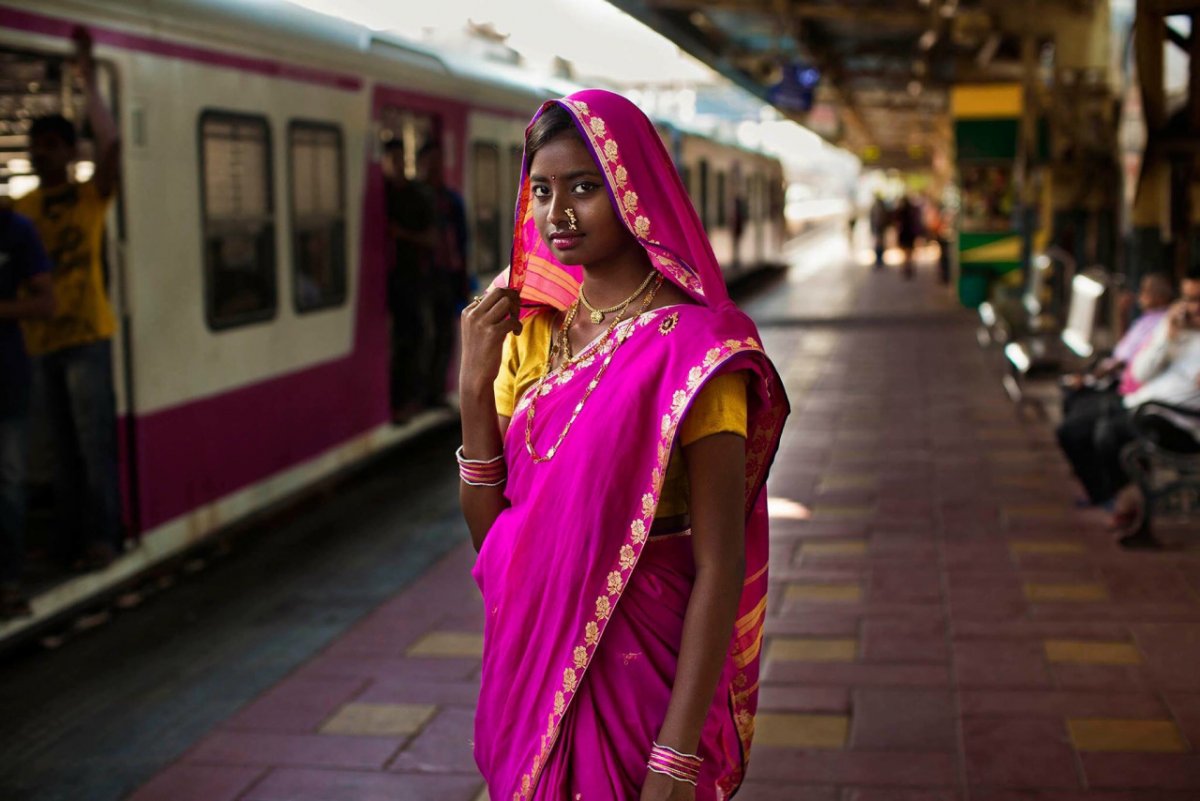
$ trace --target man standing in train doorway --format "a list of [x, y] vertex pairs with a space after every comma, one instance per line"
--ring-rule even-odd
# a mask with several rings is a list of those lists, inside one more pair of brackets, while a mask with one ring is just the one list
[[407, 178], [403, 141], [398, 137], [390, 140], [384, 146], [385, 199], [389, 234], [394, 246], [394, 261], [389, 270], [387, 282], [387, 298], [391, 321], [391, 357], [390, 374], [391, 420], [394, 425], [403, 425], [422, 409], [427, 390], [423, 364], [427, 364], [430, 339], [428, 333], [429, 284], [435, 236], [433, 200], [426, 186]]
[[30, 159], [40, 187], [16, 201], [16, 210], [32, 219], [52, 262], [51, 276], [57, 311], [50, 319], [24, 322], [25, 339], [42, 389], [54, 459], [54, 484], [58, 540], [54, 545], [58, 559], [76, 569], [103, 569], [122, 548], [112, 341], [117, 324], [107, 296], [103, 265], [105, 216], [120, 183], [120, 146], [116, 125], [98, 90], [90, 33], [80, 26], [73, 34], [76, 47], [75, 66], [84, 91], [87, 117], [95, 143], [95, 169], [89, 181], [72, 181], [71, 168], [77, 157], [77, 132], [73, 123], [61, 114], [35, 118], [29, 130]]
[[431, 139], [422, 146], [417, 157], [418, 177], [428, 187], [433, 199], [435, 236], [429, 280], [429, 305], [431, 313], [431, 350], [424, 403], [428, 406], [444, 405], [449, 370], [453, 355], [458, 314], [469, 294], [466, 254], [468, 235], [465, 207], [461, 195], [446, 185], [444, 171], [444, 152], [438, 139]]

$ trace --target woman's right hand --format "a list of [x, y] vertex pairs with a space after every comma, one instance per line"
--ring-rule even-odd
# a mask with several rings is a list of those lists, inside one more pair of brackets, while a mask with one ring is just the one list
[[460, 387], [463, 392], [489, 392], [499, 372], [504, 340], [508, 333], [520, 333], [522, 325], [519, 320], [519, 293], [514, 289], [499, 288], [488, 291], [481, 299], [468, 305], [461, 314], [461, 352]]

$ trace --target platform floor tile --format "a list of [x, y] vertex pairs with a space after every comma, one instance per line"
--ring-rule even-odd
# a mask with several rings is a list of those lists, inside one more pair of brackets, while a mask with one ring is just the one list
[[800, 748], [807, 749], [841, 749], [845, 747], [849, 728], [849, 717], [839, 715], [799, 714], [770, 712], [757, 715], [755, 723], [755, 742], [766, 747]]
[[1097, 642], [1073, 640], [1048, 640], [1044, 642], [1047, 658], [1052, 662], [1095, 664], [1140, 664], [1142, 660], [1139, 652], [1135, 646], [1129, 643], [1115, 642]]
[[1078, 751], [1151, 752], [1169, 753], [1188, 751], [1187, 745], [1175, 724], [1169, 720], [1085, 719], [1073, 719], [1068, 721], [1072, 741]]
[[406, 736], [416, 733], [436, 711], [436, 707], [429, 705], [403, 704], [351, 703], [343, 706], [321, 728], [321, 733], [328, 734], [371, 736]]
[[862, 598], [862, 587], [858, 584], [839, 583], [815, 584], [793, 583], [788, 586], [784, 596], [786, 602], [846, 603], [859, 602]]
[[1093, 602], [1104, 601], [1109, 598], [1107, 589], [1102, 584], [1088, 583], [1026, 583], [1025, 588], [1026, 597], [1032, 602]]
[[858, 648], [858, 640], [848, 639], [802, 638], [786, 637], [776, 637], [771, 639], [767, 652], [767, 661], [839, 662], [850, 662], [856, 660]]
[[471, 633], [438, 631], [425, 635], [408, 649], [407, 655], [411, 657], [481, 657], [483, 645], [482, 634]]

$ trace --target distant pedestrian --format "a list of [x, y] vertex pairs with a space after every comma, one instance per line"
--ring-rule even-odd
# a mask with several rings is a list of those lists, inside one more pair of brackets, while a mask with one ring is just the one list
[[30, 160], [39, 180], [38, 188], [16, 201], [16, 210], [32, 219], [51, 260], [56, 312], [51, 319], [24, 321], [26, 347], [35, 358], [45, 401], [53, 450], [58, 539], [54, 546], [60, 561], [80, 569], [106, 568], [122, 545], [112, 344], [116, 323], [108, 298], [103, 261], [106, 214], [120, 186], [120, 144], [116, 124], [98, 89], [90, 35], [81, 27], [74, 32], [76, 52], [75, 65], [84, 90], [88, 120], [95, 139], [96, 160], [93, 176], [83, 183], [72, 180], [71, 167], [77, 156], [77, 130], [72, 122], [58, 114], [35, 118], [29, 132]]
[[0, 620], [29, 613], [29, 607], [20, 586], [24, 555], [25, 487], [29, 404], [32, 370], [18, 321], [50, 318], [54, 312], [54, 297], [50, 274], [51, 265], [31, 220], [14, 212], [7, 204], [0, 207]]
[[872, 236], [874, 241], [875, 259], [875, 269], [881, 269], [884, 265], [884, 254], [886, 247], [886, 241], [889, 224], [889, 211], [882, 195], [877, 193], [870, 210], [869, 219]]
[[914, 253], [918, 237], [922, 236], [921, 213], [920, 206], [907, 193], [901, 201], [896, 213], [897, 235], [898, 244], [903, 252], [903, 272], [906, 279], [912, 279], [915, 270]]

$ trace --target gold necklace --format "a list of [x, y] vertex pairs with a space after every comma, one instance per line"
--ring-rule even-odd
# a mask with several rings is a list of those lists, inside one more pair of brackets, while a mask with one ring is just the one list
[[[632, 324], [624, 330], [617, 333], [615, 342], [602, 363], [596, 374], [587, 385], [584, 395], [575, 406], [572, 414], [554, 444], [542, 455], [538, 454], [532, 442], [532, 430], [536, 407], [536, 402], [551, 371], [551, 366], [562, 345], [552, 342], [551, 350], [542, 374], [537, 384], [531, 391], [525, 426], [525, 441], [528, 453], [534, 463], [548, 462], [555, 455], [585, 404], [609, 366], [617, 349], [633, 332]], [[658, 281], [643, 302], [637, 314], [631, 319], [631, 323], [649, 308], [663, 282], [663, 276], [658, 273]], [[610, 336], [621, 321], [629, 305], [637, 297], [635, 295], [626, 300], [617, 318], [605, 332], [604, 338]], [[564, 366], [574, 363], [590, 349], [585, 348], [575, 360], [564, 360]]]
[[624, 300], [608, 308], [597, 308], [592, 306], [586, 298], [582, 285], [580, 289], [579, 298], [583, 305], [590, 313], [590, 319], [593, 324], [600, 324], [603, 320], [605, 315], [626, 307], [645, 290], [652, 280], [658, 274], [656, 270], [651, 270], [642, 283], [633, 294]]

